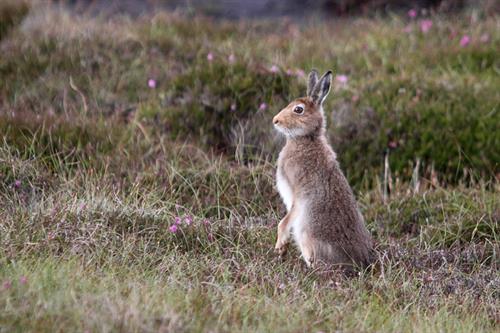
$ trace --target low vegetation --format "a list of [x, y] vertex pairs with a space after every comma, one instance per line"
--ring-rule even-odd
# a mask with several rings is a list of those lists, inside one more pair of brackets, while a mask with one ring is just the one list
[[[0, 332], [57, 332], [61, 331], [104, 332], [250, 332], [413, 332], [418, 331], [491, 332], [500, 324], [499, 232], [500, 214], [499, 186], [500, 134], [499, 18], [479, 11], [461, 13], [455, 17], [424, 16], [372, 18], [298, 24], [290, 21], [215, 22], [208, 18], [159, 13], [135, 19], [74, 16], [58, 8], [34, 6], [4, 30], [1, 26], [0, 96]], [[330, 138], [358, 198], [369, 229], [376, 239], [378, 258], [374, 268], [348, 278], [336, 270], [307, 269], [293, 249], [283, 260], [274, 254], [275, 226], [285, 211], [274, 188], [274, 161], [282, 140], [271, 131], [270, 120], [281, 107], [305, 90], [304, 72], [313, 67], [337, 72], [333, 96], [326, 106]]]

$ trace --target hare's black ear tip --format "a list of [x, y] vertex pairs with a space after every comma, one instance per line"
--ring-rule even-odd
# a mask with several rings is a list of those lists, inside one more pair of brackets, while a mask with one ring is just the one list
[[330, 70], [329, 70], [325, 73], [325, 77], [327, 75], [331, 75], [334, 73]]

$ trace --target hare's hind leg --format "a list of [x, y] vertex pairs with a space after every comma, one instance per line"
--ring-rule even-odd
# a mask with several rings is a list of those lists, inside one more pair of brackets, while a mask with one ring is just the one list
[[314, 263], [315, 259], [315, 253], [313, 239], [312, 239], [307, 231], [302, 231], [300, 235], [298, 235], [297, 240], [297, 242], [303, 258], [305, 262], [308, 267], [312, 267]]

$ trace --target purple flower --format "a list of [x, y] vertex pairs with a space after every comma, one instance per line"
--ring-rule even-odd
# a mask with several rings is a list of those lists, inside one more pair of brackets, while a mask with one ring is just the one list
[[272, 65], [270, 69], [270, 72], [273, 73], [278, 73], [279, 71], [279, 70], [278, 66], [274, 65]]
[[3, 289], [6, 290], [10, 289], [12, 286], [12, 285], [11, 281], [7, 281], [9, 280], [5, 281], [2, 285]]
[[234, 54], [230, 54], [228, 58], [229, 63], [233, 64], [234, 62], [235, 64], [236, 58]]
[[210, 63], [211, 62], [214, 60], [214, 56], [210, 51], [207, 55], [207, 59]]
[[14, 185], [15, 188], [19, 188], [21, 185], [21, 181], [19, 180], [15, 180]]
[[169, 231], [172, 233], [176, 233], [177, 232], [179, 228], [178, 228], [177, 224], [174, 224], [169, 227]]
[[204, 221], [203, 219], [203, 223], [205, 226], [209, 226], [210, 224], [210, 220], [206, 219]]
[[489, 34], [485, 33], [486, 34], [482, 34], [480, 37], [480, 41], [483, 43], [487, 43], [488, 42], [490, 38]]
[[340, 74], [336, 76], [336, 81], [341, 84], [347, 84], [348, 80], [348, 76], [347, 76], [343, 74]]
[[230, 106], [230, 110], [234, 112], [235, 110], [236, 112], [237, 108], [236, 103], [232, 103]]
[[21, 276], [19, 280], [20, 284], [24, 285], [27, 284], [28, 280], [26, 276]]
[[267, 104], [263, 102], [263, 103], [260, 104], [259, 109], [259, 110], [264, 111], [267, 109]]
[[287, 75], [289, 76], [293, 75], [293, 71], [291, 69], [287, 69], [286, 72]]
[[305, 73], [302, 69], [298, 69], [294, 72], [296, 72], [296, 76], [300, 78], [301, 78], [305, 77]]
[[471, 39], [468, 35], [464, 35], [460, 40], [460, 45], [461, 47], [465, 47], [469, 45], [471, 41]]
[[415, 9], [410, 9], [407, 14], [409, 14], [407, 15], [411, 18], [415, 18], [417, 15], [417, 10]]
[[181, 217], [177, 216], [176, 218], [175, 216], [174, 223], [175, 225], [179, 225], [183, 222], [182, 221]]
[[79, 206], [79, 210], [81, 211], [86, 209], [86, 205], [83, 201]]
[[149, 79], [148, 82], [148, 87], [152, 89], [155, 89], [157, 85], [156, 81], [153, 79]]
[[403, 32], [407, 33], [411, 33], [413, 29], [411, 25], [407, 25], [403, 30]]
[[189, 216], [186, 216], [184, 220], [185, 224], [189, 226], [190, 225], [192, 224], [193, 220], [192, 216], [188, 215]]
[[424, 20], [423, 19], [420, 23], [420, 28], [423, 33], [427, 33], [431, 29], [433, 25], [433, 21], [428, 19]]

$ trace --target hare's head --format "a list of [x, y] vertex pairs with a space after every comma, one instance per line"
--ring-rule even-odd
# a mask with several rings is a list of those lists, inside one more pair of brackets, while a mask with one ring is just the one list
[[296, 99], [293, 101], [273, 118], [273, 123], [276, 129], [288, 137], [292, 138], [304, 136], [315, 136], [323, 134], [325, 126], [325, 120], [322, 105], [324, 100], [328, 94], [330, 89], [332, 78], [332, 72], [328, 70], [318, 81], [318, 73], [313, 69], [309, 75], [308, 81], [307, 96]]

